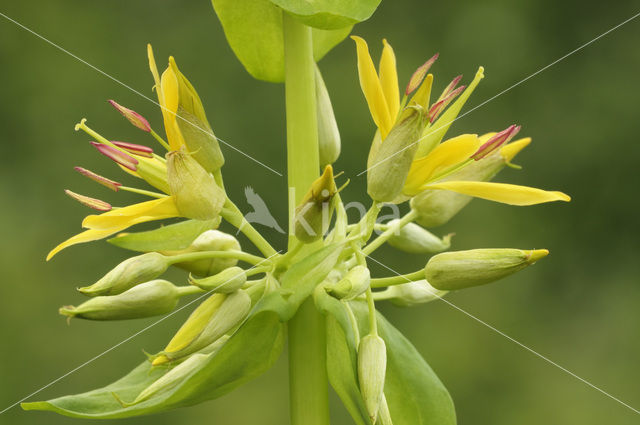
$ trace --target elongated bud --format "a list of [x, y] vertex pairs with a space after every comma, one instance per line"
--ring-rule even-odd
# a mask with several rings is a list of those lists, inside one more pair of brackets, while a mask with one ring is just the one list
[[321, 238], [328, 229], [333, 211], [333, 207], [332, 202], [333, 198], [338, 191], [334, 178], [333, 171], [331, 165], [327, 165], [322, 175], [313, 182], [311, 187], [295, 210], [294, 221], [294, 229], [295, 235], [301, 242], [310, 243]]
[[208, 220], [216, 218], [219, 214], [225, 201], [225, 193], [216, 183], [214, 178], [189, 154], [182, 150], [171, 152], [167, 155], [167, 177], [171, 194], [181, 215], [185, 217], [201, 220]]
[[340, 154], [341, 146], [341, 142], [340, 135], [330, 98], [322, 76], [319, 69], [316, 64], [315, 73], [316, 109], [318, 128], [318, 138], [319, 158], [321, 166], [331, 164], [337, 160]]
[[511, 125], [511, 126], [493, 136], [487, 141], [481, 145], [477, 152], [472, 155], [471, 158], [477, 161], [484, 158], [493, 152], [501, 146], [510, 141], [520, 130], [522, 126]]
[[[471, 201], [472, 197], [455, 193], [451, 191], [437, 190], [429, 190], [419, 194], [411, 199], [411, 207], [419, 214], [416, 221], [424, 227], [435, 227], [446, 223]], [[481, 160], [472, 162], [459, 171], [443, 179], [442, 181], [489, 181], [513, 159], [520, 151], [530, 143], [531, 139], [527, 138], [515, 141], [490, 154]], [[480, 139], [489, 139], [486, 135]]]
[[122, 151], [105, 144], [94, 142], [90, 143], [102, 154], [106, 156], [123, 167], [127, 168], [128, 170], [135, 171], [137, 170], [138, 160]]
[[[241, 246], [237, 239], [233, 236], [217, 230], [208, 230], [199, 235], [191, 244], [188, 248], [178, 251], [163, 251], [162, 253], [166, 255], [176, 255], [193, 252], [210, 251], [218, 251], [241, 250]], [[211, 276], [237, 264], [237, 259], [233, 258], [214, 258], [176, 263], [175, 266], [185, 269], [198, 276]]]
[[247, 280], [245, 271], [239, 267], [235, 266], [224, 270], [212, 276], [200, 279], [189, 278], [189, 283], [190, 283], [206, 290], [218, 293], [231, 293], [242, 288], [246, 281]]
[[141, 156], [149, 158], [153, 158], [153, 149], [147, 146], [131, 143], [119, 141], [112, 141], [113, 144], [120, 148], [125, 150], [130, 153]]
[[65, 193], [70, 197], [74, 199], [83, 205], [96, 210], [104, 212], [112, 210], [112, 206], [108, 203], [104, 201], [75, 193], [69, 190], [65, 190]]
[[441, 253], [431, 258], [425, 268], [425, 276], [428, 282], [435, 288], [442, 290], [456, 290], [490, 283], [514, 273], [534, 263], [549, 254], [547, 250], [492, 249], [476, 249], [473, 250]]
[[418, 88], [422, 83], [428, 71], [433, 64], [437, 59], [440, 53], [437, 53], [433, 56], [422, 65], [413, 73], [409, 81], [405, 90], [405, 95], [408, 96]]
[[124, 402], [117, 393], [112, 393], [115, 398], [121, 403], [123, 407], [128, 407], [142, 402], [154, 396], [158, 396], [169, 391], [186, 378], [205, 365], [210, 356], [206, 354], [197, 353], [191, 356], [183, 362], [171, 369], [157, 380], [141, 391], [139, 395], [131, 402]]
[[369, 334], [360, 341], [358, 349], [358, 376], [361, 393], [370, 418], [371, 418], [371, 423], [375, 423], [380, 406], [383, 393], [386, 370], [386, 347], [383, 339], [376, 335]]
[[[395, 232], [387, 241], [393, 247], [409, 253], [420, 254], [428, 254], [442, 252], [450, 247], [453, 234], [446, 235], [441, 239], [436, 236], [419, 225], [414, 223], [408, 223]], [[400, 219], [395, 219], [388, 222], [386, 227], [393, 227]]]
[[208, 346], [241, 323], [248, 314], [251, 308], [251, 298], [245, 291], [240, 290], [230, 294], [214, 294], [206, 300], [193, 312], [162, 353], [152, 362], [153, 366], [183, 358]]
[[390, 286], [384, 292], [386, 299], [399, 306], [408, 307], [433, 301], [438, 299], [445, 295], [447, 291], [439, 290], [433, 287], [425, 280], [418, 280], [420, 281], [408, 282], [404, 284]]
[[368, 268], [361, 265], [357, 265], [347, 272], [343, 278], [330, 288], [328, 292], [337, 298], [347, 300], [351, 300], [357, 297], [363, 293], [369, 288], [370, 282], [370, 272]]
[[139, 284], [153, 280], [165, 272], [169, 264], [167, 257], [158, 253], [151, 252], [127, 259], [119, 264], [98, 281], [92, 285], [77, 289], [82, 293], [89, 296], [108, 295], [117, 295]]
[[367, 174], [367, 191], [373, 200], [381, 202], [391, 202], [401, 193], [416, 151], [418, 147], [417, 141], [426, 123], [425, 116], [422, 108], [418, 105], [413, 105], [408, 107], [402, 112], [401, 116], [386, 138], [381, 143], [370, 164]]
[[178, 84], [178, 105], [176, 121], [185, 143], [187, 150], [192, 153], [193, 158], [208, 172], [213, 172], [221, 168], [224, 163], [224, 157], [219, 146], [218, 140], [214, 134], [208, 121], [200, 98], [192, 84], [189, 81], [180, 71], [173, 57], [169, 57], [169, 67], [175, 73]]
[[122, 184], [109, 179], [105, 177], [99, 175], [89, 170], [85, 169], [81, 167], [74, 167], [74, 170], [94, 181], [112, 190], [117, 192]]
[[[428, 113], [429, 117], [429, 122], [433, 123], [452, 101], [465, 90], [466, 86], [462, 86], [449, 92], [445, 97], [433, 104]], [[456, 81], [454, 80], [452, 84]]]
[[123, 320], [141, 318], [164, 314], [173, 310], [180, 299], [180, 292], [172, 283], [165, 280], [153, 280], [136, 286], [120, 294], [111, 296], [96, 296], [76, 307], [67, 305], [59, 310], [60, 314], [68, 316], [91, 320]]
[[150, 132], [151, 128], [148, 121], [138, 113], [119, 104], [113, 100], [108, 100], [108, 102], [122, 114], [131, 124], [140, 129], [146, 132]]

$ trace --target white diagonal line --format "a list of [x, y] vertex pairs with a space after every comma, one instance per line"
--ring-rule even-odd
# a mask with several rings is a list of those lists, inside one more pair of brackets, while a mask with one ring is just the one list
[[[631, 410], [637, 414], [640, 414], [640, 411], [626, 403], [581, 377], [536, 351], [501, 331], [469, 312], [447, 300], [439, 296], [436, 298], [483, 325], [524, 349], [575, 378], [606, 396]], [[367, 257], [396, 275], [405, 278], [407, 282], [411, 282], [411, 280], [379, 261], [367, 254]]]
[[500, 92], [450, 121], [439, 126], [421, 137], [413, 143], [366, 169], [358, 174], [356, 175], [359, 176], [380, 165], [388, 160], [413, 146], [430, 135], [460, 119], [485, 105], [511, 90], [565, 59], [626, 24], [640, 16], [640, 13], [638, 13], [627, 19], [573, 50], [533, 73]]
[[197, 125], [179, 115], [174, 113], [161, 105], [156, 101], [100, 69], [84, 60], [57, 44], [1, 12], [0, 15], [1, 16], [44, 41], [54, 47], [70, 56], [108, 78], [158, 106], [162, 109], [173, 114], [178, 118], [202, 132], [217, 139], [221, 143], [246, 157], [267, 169], [281, 177], [284, 175], [248, 154], [235, 147], [229, 143]]
[[[58, 382], [82, 368], [98, 359], [141, 334], [170, 317], [207, 296], [211, 294], [214, 290], [212, 289], [174, 311], [164, 316], [155, 322], [149, 325], [92, 358], [42, 387], [0, 411], [0, 415], [26, 400]], [[246, 271], [252, 270], [262, 263], [279, 254], [281, 251], [278, 252], [268, 257], [249, 268]], [[243, 273], [239, 273], [221, 284], [217, 290]]]

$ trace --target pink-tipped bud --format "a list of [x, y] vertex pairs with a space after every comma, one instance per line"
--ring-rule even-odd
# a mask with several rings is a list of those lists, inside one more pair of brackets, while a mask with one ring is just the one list
[[124, 167], [133, 171], [137, 171], [137, 167], [138, 161], [133, 157], [117, 149], [107, 145], [96, 142], [91, 142], [92, 145], [102, 154], [106, 156]]
[[81, 174], [98, 183], [114, 191], [118, 191], [119, 187], [123, 185], [122, 184], [109, 179], [105, 177], [99, 175], [89, 170], [77, 166], [73, 168]]
[[112, 206], [108, 203], [104, 201], [75, 193], [69, 190], [65, 190], [66, 194], [80, 203], [90, 208], [100, 211], [104, 212], [112, 210]]
[[138, 128], [146, 132], [151, 132], [151, 127], [146, 119], [136, 112], [132, 110], [122, 106], [113, 100], [108, 100], [109, 103], [115, 108], [132, 124]]
[[461, 86], [452, 91], [445, 97], [432, 105], [428, 112], [430, 123], [433, 123], [436, 119], [444, 110], [459, 94], [463, 92], [466, 86]]
[[142, 145], [119, 141], [112, 141], [113, 144], [133, 154], [150, 158], [153, 158], [153, 152], [152, 148]]
[[428, 71], [438, 57], [440, 53], [437, 53], [433, 56], [422, 65], [413, 73], [405, 90], [405, 95], [409, 95], [419, 87], [424, 79]]
[[463, 76], [459, 75], [459, 76], [455, 77], [450, 83], [443, 91], [441, 95], [438, 100], [441, 100], [445, 98], [454, 90], [461, 80]]
[[496, 134], [492, 137], [479, 148], [470, 158], [477, 161], [485, 157], [496, 150], [501, 146], [508, 142], [520, 131], [521, 127], [522, 126], [512, 125], [504, 130]]

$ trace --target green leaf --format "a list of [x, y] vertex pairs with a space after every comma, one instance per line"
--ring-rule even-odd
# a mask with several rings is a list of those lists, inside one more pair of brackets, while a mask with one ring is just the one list
[[327, 365], [328, 377], [331, 385], [342, 401], [344, 406], [351, 415], [357, 425], [372, 425], [359, 389], [357, 373], [357, 352], [355, 331], [348, 314], [347, 305], [327, 294], [324, 289], [318, 288], [314, 294], [314, 300], [317, 308], [327, 316], [326, 328], [327, 340]]
[[[246, 69], [254, 78], [272, 82], [284, 82], [284, 47], [282, 29], [282, 10], [268, 0], [212, 0], [213, 7], [221, 23], [228, 42], [235, 54]], [[318, 61], [349, 34], [351, 27], [347, 27], [336, 30], [313, 29], [314, 59]]]
[[[385, 342], [387, 347], [387, 370], [384, 390], [394, 425], [456, 425], [456, 417], [454, 404], [446, 388], [421, 355], [406, 337], [392, 325], [378, 311], [377, 315], [378, 325], [378, 332]], [[361, 335], [366, 335], [368, 331], [368, 312], [366, 304], [361, 302], [351, 304], [360, 326]]]
[[135, 233], [131, 233], [121, 234], [108, 240], [108, 242], [121, 248], [127, 249], [140, 252], [161, 251], [169, 251], [185, 249], [201, 234], [208, 230], [217, 228], [220, 223], [220, 218], [205, 221], [195, 220], [188, 220], [158, 228], [153, 230]]
[[26, 410], [46, 410], [56, 412], [67, 416], [85, 418], [122, 418], [160, 412], [180, 407], [188, 406], [219, 397], [263, 373], [275, 362], [281, 352], [283, 343], [283, 326], [276, 313], [269, 311], [262, 311], [248, 319], [219, 351], [213, 355], [205, 364], [194, 370], [175, 386], [157, 394], [135, 406], [123, 407], [111, 393], [115, 393], [126, 402], [132, 400], [145, 388], [161, 376], [168, 369], [160, 368], [151, 368], [150, 362], [146, 361], [123, 378], [108, 386], [86, 393], [62, 397], [43, 402], [23, 403], [22, 407]]
[[312, 1], [306, 0], [269, 0], [283, 9], [305, 24], [312, 27], [323, 29], [336, 29], [354, 25], [354, 24], [368, 19], [376, 10], [381, 0], [316, 0]]

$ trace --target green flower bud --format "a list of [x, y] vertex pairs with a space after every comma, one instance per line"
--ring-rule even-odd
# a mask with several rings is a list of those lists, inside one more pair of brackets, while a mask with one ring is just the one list
[[108, 295], [116, 295], [122, 293], [139, 284], [153, 280], [165, 272], [169, 265], [169, 260], [163, 255], [155, 252], [151, 252], [127, 259], [119, 264], [94, 284], [86, 287], [77, 289], [84, 294], [89, 296]]
[[171, 152], [167, 154], [167, 178], [171, 195], [173, 196], [178, 210], [183, 217], [201, 220], [208, 220], [216, 218], [222, 209], [226, 198], [225, 192], [217, 185], [213, 176], [208, 172], [185, 150]]
[[430, 259], [425, 268], [425, 276], [428, 282], [435, 288], [448, 291], [461, 289], [486, 284], [497, 280], [514, 273], [534, 263], [549, 254], [547, 250], [492, 249], [476, 249], [474, 250], [449, 252], [438, 254]]
[[434, 288], [425, 280], [420, 280], [403, 284], [390, 286], [383, 292], [386, 299], [399, 306], [407, 307], [425, 303], [438, 299], [445, 295], [448, 291], [442, 291]]
[[361, 339], [358, 348], [358, 375], [360, 390], [372, 424], [376, 423], [377, 416], [380, 406], [383, 393], [386, 369], [386, 347], [383, 339], [377, 335], [370, 334]]
[[[414, 223], [409, 223], [402, 227], [389, 238], [387, 242], [393, 247], [408, 253], [419, 254], [428, 254], [437, 253], [446, 250], [450, 247], [453, 234], [446, 235], [441, 239], [431, 233], [419, 225]], [[393, 226], [400, 219], [395, 219], [388, 222], [386, 227]]]
[[206, 290], [218, 293], [231, 293], [242, 288], [242, 286], [246, 283], [247, 279], [245, 271], [239, 267], [235, 266], [226, 269], [212, 276], [206, 277], [202, 279], [196, 279], [190, 278], [189, 282], [194, 285]]
[[223, 335], [222, 337], [205, 347], [197, 352], [197, 354], [214, 354], [218, 352], [230, 338], [230, 335]]
[[205, 365], [210, 356], [206, 354], [202, 354], [198, 353], [191, 356], [187, 359], [170, 370], [139, 393], [133, 402], [128, 403], [123, 401], [116, 393], [112, 393], [115, 398], [125, 407], [131, 406], [142, 402], [154, 396], [160, 395], [170, 390], [196, 371]]
[[91, 320], [123, 320], [141, 318], [164, 314], [173, 310], [180, 299], [180, 291], [171, 283], [165, 280], [153, 280], [136, 286], [120, 294], [111, 296], [96, 296], [76, 307], [72, 306], [64, 306], [58, 311], [63, 315]]
[[322, 175], [313, 182], [310, 189], [305, 195], [301, 202], [296, 208], [294, 218], [294, 229], [295, 235], [302, 243], [311, 243], [321, 238], [328, 229], [333, 211], [333, 198], [338, 191], [334, 178], [331, 165], [327, 165]]
[[418, 145], [416, 142], [419, 138], [427, 122], [423, 109], [417, 105], [413, 105], [404, 109], [398, 121], [387, 136], [379, 145], [374, 143], [371, 148], [375, 146], [377, 150], [371, 159], [367, 174], [367, 192], [373, 200], [381, 202], [391, 202], [401, 194]]
[[357, 265], [347, 272], [343, 278], [329, 289], [329, 293], [339, 299], [351, 300], [362, 294], [369, 288], [370, 282], [370, 272], [368, 268], [361, 265]]
[[[435, 227], [446, 223], [471, 201], [472, 197], [445, 190], [427, 190], [415, 196], [411, 201], [411, 207], [419, 214], [415, 221], [425, 227]], [[531, 139], [525, 138], [511, 143], [490, 155], [480, 160], [472, 162], [459, 171], [448, 176], [440, 181], [489, 181], [513, 159], [523, 148], [529, 144]]]
[[318, 136], [319, 158], [321, 166], [331, 164], [337, 160], [340, 154], [341, 146], [341, 139], [330, 98], [323, 79], [319, 69], [316, 64], [315, 81], [316, 107], [318, 130]]
[[[233, 236], [217, 230], [208, 230], [199, 235], [191, 244], [187, 249], [176, 251], [163, 251], [162, 253], [166, 255], [176, 255], [193, 252], [214, 251], [240, 250], [241, 246], [237, 239]], [[176, 263], [175, 266], [185, 269], [198, 276], [210, 276], [237, 264], [237, 259], [233, 258], [214, 258]]]
[[383, 392], [381, 401], [381, 405], [380, 407], [378, 419], [378, 423], [381, 425], [393, 425], [386, 397]]
[[247, 316], [251, 308], [251, 299], [245, 291], [240, 290], [230, 294], [214, 294], [206, 300], [194, 311], [165, 348], [152, 362], [153, 366], [181, 359], [206, 347], [240, 324]]

